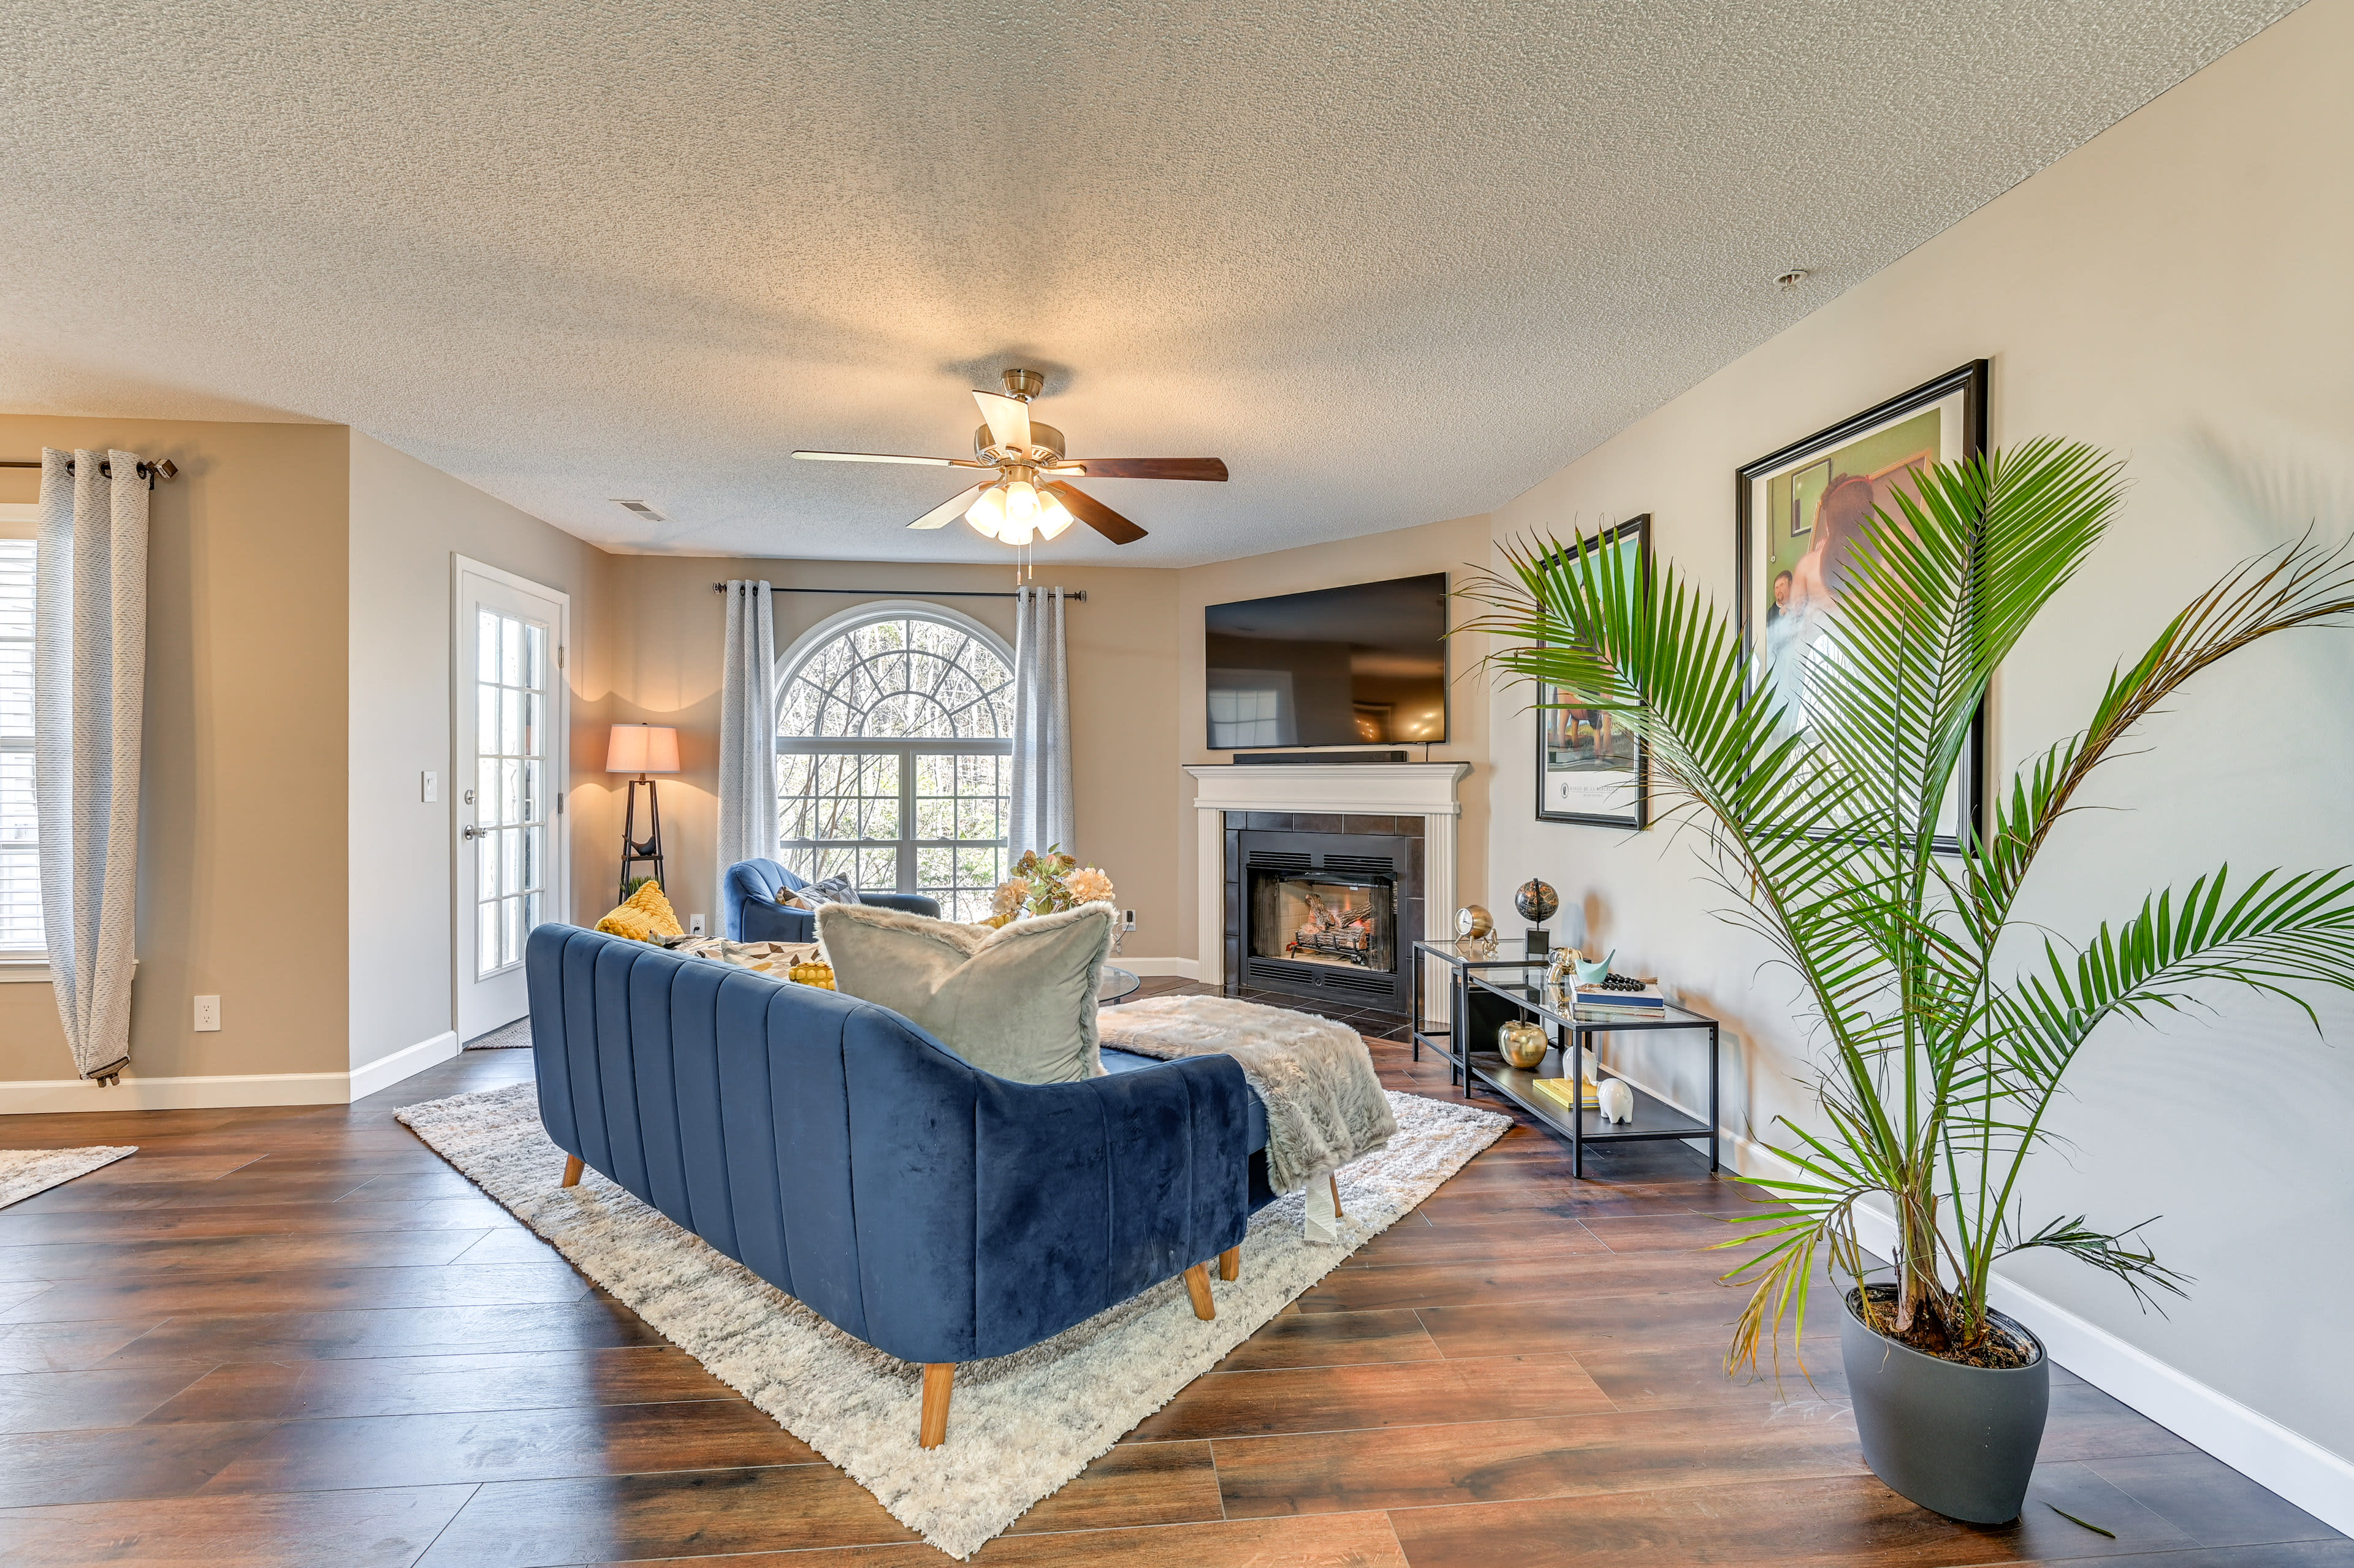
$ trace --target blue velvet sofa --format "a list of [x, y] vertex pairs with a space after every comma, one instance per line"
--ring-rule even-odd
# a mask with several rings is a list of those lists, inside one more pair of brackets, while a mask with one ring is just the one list
[[[779, 902], [779, 892], [797, 892], [808, 884], [775, 860], [758, 858], [735, 863], [724, 876], [721, 896], [723, 918], [722, 934], [728, 939], [748, 942], [769, 940], [799, 943], [816, 941], [813, 910], [785, 906]], [[936, 900], [923, 895], [859, 891], [859, 901], [938, 918], [941, 908]]]
[[548, 1137], [567, 1155], [567, 1186], [591, 1166], [856, 1338], [926, 1369], [919, 1440], [928, 1447], [943, 1441], [956, 1363], [1020, 1351], [1173, 1276], [1184, 1276], [1198, 1316], [1214, 1316], [1206, 1260], [1233, 1280], [1249, 1213], [1273, 1197], [1265, 1179], [1266, 1111], [1230, 1056], [1159, 1062], [1106, 1050], [1107, 1075], [1076, 1083], [1027, 1086], [974, 1069], [904, 1016], [873, 1003], [581, 928], [549, 924], [530, 934], [525, 965], [540, 1110]]

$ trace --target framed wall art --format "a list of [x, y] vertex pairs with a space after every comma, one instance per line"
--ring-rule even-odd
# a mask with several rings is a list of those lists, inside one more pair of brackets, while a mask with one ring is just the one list
[[[1539, 683], [1536, 694], [1536, 820], [1639, 830], [1648, 826], [1648, 759], [1639, 739], [1602, 710], [1564, 705], [1559, 689]], [[1582, 552], [1618, 539], [1628, 570], [1648, 573], [1650, 568], [1650, 517], [1647, 513], [1579, 540], [1574, 547]]]
[[[1879, 508], [1898, 515], [1894, 496], [1913, 490], [1922, 469], [1980, 454], [1985, 448], [1988, 364], [1979, 359], [1740, 468], [1736, 477], [1738, 622], [1756, 687], [1782, 703], [1797, 725], [1805, 724], [1804, 673], [1808, 660], [1823, 646], [1861, 526]], [[1982, 705], [1946, 800], [1935, 848], [1957, 851], [1962, 822], [1981, 823], [1984, 734]]]

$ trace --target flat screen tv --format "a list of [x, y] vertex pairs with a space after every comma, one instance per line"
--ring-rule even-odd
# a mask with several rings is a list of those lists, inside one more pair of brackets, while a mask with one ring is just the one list
[[1216, 750], [1446, 741], [1447, 729], [1446, 641], [1447, 576], [1434, 574], [1209, 606], [1204, 612], [1208, 745]]

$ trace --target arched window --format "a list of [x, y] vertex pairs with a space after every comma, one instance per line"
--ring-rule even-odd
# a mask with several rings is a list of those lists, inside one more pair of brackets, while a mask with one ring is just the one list
[[780, 662], [779, 752], [780, 853], [786, 866], [809, 880], [846, 874], [863, 890], [919, 892], [938, 899], [947, 918], [975, 922], [989, 914], [991, 892], [1005, 874], [1008, 764], [1013, 727], [1012, 652], [988, 629], [952, 610], [924, 602], [863, 605], [812, 630]]

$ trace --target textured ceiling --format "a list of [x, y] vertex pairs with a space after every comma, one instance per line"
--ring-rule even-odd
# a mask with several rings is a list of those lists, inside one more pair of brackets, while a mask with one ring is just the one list
[[[1223, 456], [1232, 483], [1090, 482], [1152, 535], [1122, 550], [1076, 528], [1040, 558], [1166, 565], [1229, 557], [1490, 509], [2293, 9], [2280, 0], [1893, 0], [1884, 5], [1357, 3], [1258, 0], [1175, 5], [938, 0], [845, 5], [387, 0], [375, 4], [80, 2], [12, 8], [0, 48], [0, 407], [34, 411], [346, 421], [596, 543], [631, 549], [838, 557], [1003, 558], [965, 527], [910, 535], [902, 524], [960, 486], [939, 471], [792, 462], [795, 446], [969, 453], [972, 387], [1012, 363], [1049, 373], [1039, 416], [1068, 431], [1074, 454]], [[645, 497], [672, 521], [642, 523], [610, 498]], [[1769, 281], [1792, 264], [1817, 271], [1787, 294]]]

